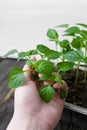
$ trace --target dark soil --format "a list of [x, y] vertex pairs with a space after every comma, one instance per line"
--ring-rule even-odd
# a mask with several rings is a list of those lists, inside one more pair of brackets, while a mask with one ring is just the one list
[[76, 105], [79, 106], [86, 108], [87, 108], [87, 80], [85, 83], [84, 78], [84, 71], [80, 70], [79, 69], [79, 74], [78, 78], [77, 83], [75, 83], [76, 75], [76, 70], [75, 69], [71, 71], [68, 71], [65, 76], [63, 74], [63, 78], [66, 82], [69, 88], [69, 89], [66, 101], [68, 102]]

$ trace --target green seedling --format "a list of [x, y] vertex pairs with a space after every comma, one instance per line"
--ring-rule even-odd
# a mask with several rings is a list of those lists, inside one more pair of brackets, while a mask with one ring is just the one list
[[[62, 79], [61, 73], [64, 73], [65, 77], [67, 72], [67, 71], [72, 70], [76, 65], [76, 78], [75, 83], [76, 85], [78, 81], [79, 69], [80, 65], [82, 62], [85, 66], [84, 73], [84, 81], [86, 81], [87, 73], [86, 75], [87, 56], [87, 26], [86, 24], [78, 23], [79, 24], [75, 24], [75, 26], [71, 26], [68, 24], [64, 24], [56, 26], [57, 30], [58, 28], [62, 28], [63, 30], [62, 40], [60, 40], [60, 36], [56, 29], [54, 28], [48, 29], [46, 35], [47, 33], [47, 36], [51, 42], [51, 44], [55, 44], [55, 49], [53, 49], [49, 47], [42, 44], [38, 44], [34, 50], [30, 50], [25, 52], [20, 52], [15, 49], [12, 50], [7, 53], [4, 57], [5, 58], [15, 53], [18, 55], [18, 60], [25, 59], [27, 65], [30, 66], [30, 69], [26, 71], [32, 72], [32, 80], [38, 80], [39, 82], [48, 81], [49, 81], [49, 84], [44, 86], [45, 85], [40, 86], [40, 88], [39, 92], [41, 97], [44, 101], [48, 103], [49, 102], [53, 99], [55, 91], [54, 87], [53, 89], [53, 84], [59, 82], [57, 83], [63, 84]], [[25, 71], [20, 69], [21, 68], [13, 68], [10, 72], [8, 76], [8, 82], [9, 88], [16, 88], [20, 86], [25, 82], [25, 78], [24, 73]], [[66, 97], [66, 92], [61, 87], [61, 91], [58, 92], [59, 97], [62, 99]], [[36, 61], [32, 59], [31, 58], [32, 55], [39, 55], [40, 57], [40, 59]], [[37, 73], [41, 73], [41, 77], [39, 77], [38, 78]]]

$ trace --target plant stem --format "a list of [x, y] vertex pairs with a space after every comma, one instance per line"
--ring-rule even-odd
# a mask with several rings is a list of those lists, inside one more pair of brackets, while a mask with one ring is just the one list
[[32, 72], [34, 70], [31, 68], [27, 70], [23, 70], [23, 72]]
[[76, 86], [78, 78], [79, 70], [80, 63], [79, 61], [77, 65], [76, 74], [75, 84]]
[[56, 43], [55, 46], [55, 50], [58, 51], [58, 47], [59, 43], [58, 40], [54, 42]]
[[[58, 38], [55, 42], [55, 50], [58, 51], [58, 47], [59, 43]], [[55, 61], [58, 62], [58, 59]]]
[[62, 62], [64, 62], [63, 50], [65, 49], [62, 50], [61, 48], [62, 56]]

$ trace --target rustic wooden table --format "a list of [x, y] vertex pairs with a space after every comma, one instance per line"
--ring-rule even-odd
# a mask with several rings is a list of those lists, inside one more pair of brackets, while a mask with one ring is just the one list
[[[8, 89], [8, 82], [7, 80], [8, 74], [11, 68], [13, 68], [15, 65], [15, 67], [19, 67], [22, 68], [25, 63], [25, 61], [24, 60], [18, 61], [17, 60], [17, 59], [8, 58], [6, 59], [1, 59], [0, 57], [0, 130], [5, 130], [7, 126], [10, 121], [13, 114], [14, 108], [13, 109], [14, 103], [14, 97], [12, 93], [12, 96], [9, 98], [8, 92], [9, 93], [13, 90]], [[86, 130], [81, 128], [80, 128], [76, 126], [72, 123], [71, 122], [67, 122], [67, 123], [62, 120], [62, 117], [59, 123], [56, 127], [55, 130]]]

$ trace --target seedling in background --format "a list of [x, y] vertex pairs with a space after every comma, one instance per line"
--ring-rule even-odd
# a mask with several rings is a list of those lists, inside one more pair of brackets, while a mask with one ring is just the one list
[[[76, 78], [75, 84], [76, 82], [77, 84], [78, 75], [80, 74], [78, 74], [81, 61], [83, 64], [84, 62], [84, 80], [86, 83], [86, 76], [87, 78], [86, 73], [86, 69], [87, 59], [86, 61], [87, 57], [87, 25], [85, 24], [79, 23], [75, 26], [70, 27], [66, 30], [65, 31], [64, 36], [69, 36], [70, 37], [71, 36], [72, 37], [72, 41], [70, 42], [71, 44], [71, 48], [73, 49], [73, 53], [77, 53], [76, 54], [74, 58], [74, 59], [76, 59], [71, 62], [76, 62], [77, 63]], [[78, 27], [79, 26], [86, 28], [84, 29], [83, 30]], [[71, 53], [70, 51], [70, 54], [68, 53], [69, 56]], [[70, 59], [69, 60], [70, 62]]]

